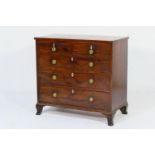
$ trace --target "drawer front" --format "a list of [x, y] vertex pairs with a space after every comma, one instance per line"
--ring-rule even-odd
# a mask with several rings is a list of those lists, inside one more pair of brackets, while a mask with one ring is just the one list
[[97, 109], [109, 110], [110, 108], [110, 93], [96, 92], [91, 91], [87, 91], [76, 89], [75, 88], [74, 93], [72, 93], [73, 89], [70, 87], [40, 87], [39, 91], [40, 93], [39, 97], [39, 101], [42, 102], [53, 104], [59, 104], [57, 105], [64, 104], [78, 106], [82, 107], [86, 107], [90, 108]]
[[73, 74], [74, 75], [72, 78], [72, 72], [67, 72], [63, 73], [56, 71], [52, 71], [54, 72], [41, 72], [39, 73], [39, 77], [40, 85], [43, 86], [47, 87], [50, 86], [70, 86], [74, 88], [81, 88], [87, 90], [102, 91], [106, 92], [110, 92], [111, 90], [111, 74], [105, 73], [97, 73], [93, 74], [93, 73], [88, 74], [76, 73]]
[[38, 65], [40, 70], [43, 71], [63, 70], [67, 71], [68, 70], [80, 73], [94, 73], [99, 72], [97, 73], [106, 72], [111, 72], [111, 63], [105, 63], [99, 60], [98, 60], [91, 58], [79, 58], [71, 56], [52, 55], [47, 55], [45, 54], [43, 55], [38, 57]]
[[57, 40], [58, 41], [52, 40], [41, 40], [43, 41], [38, 41], [37, 44], [38, 52], [40, 56], [45, 55], [50, 55], [48, 56], [55, 55], [70, 55], [72, 52], [71, 44], [68, 42]]
[[86, 42], [77, 42], [72, 45], [73, 53], [74, 56], [80, 58], [86, 58], [91, 59], [89, 58], [99, 60], [105, 63], [107, 63], [111, 62], [112, 56], [112, 48], [111, 44], [107, 43], [102, 43]]
[[70, 61], [70, 57], [66, 56], [52, 55], [48, 55], [44, 54], [44, 55], [38, 57], [38, 62], [39, 70], [44, 71], [50, 71], [61, 70], [63, 71], [72, 70], [73, 68], [72, 62]]

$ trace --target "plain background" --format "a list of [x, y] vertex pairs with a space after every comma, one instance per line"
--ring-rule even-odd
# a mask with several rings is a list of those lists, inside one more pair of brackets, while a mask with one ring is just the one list
[[99, 35], [128, 36], [130, 37], [129, 41], [128, 58], [129, 59], [128, 66], [128, 90], [129, 114], [126, 116], [122, 115], [118, 111], [114, 119], [115, 126], [111, 128], [155, 128], [155, 122], [153, 118], [155, 118], [155, 81], [154, 83], [155, 75], [154, 69], [155, 63], [155, 45], [154, 47], [155, 39], [155, 27], [107, 27], [101, 26], [91, 27], [54, 27], [0, 27], [0, 68], [1, 72], [0, 81], [0, 97], [1, 101], [0, 118], [0, 128], [73, 128], [103, 128], [109, 128], [107, 125], [106, 119], [100, 114], [54, 108], [48, 107], [45, 108], [41, 116], [35, 116], [36, 93], [35, 48], [35, 42], [33, 38], [37, 36], [47, 35], [55, 33], [66, 34], [78, 34]]
[[[0, 25], [3, 26], [65, 26], [155, 26], [154, 13], [155, 15], [154, 0], [116, 0], [95, 0], [89, 1], [85, 0], [43, 0], [12, 0], [14, 1], [6, 0], [0, 0]], [[134, 154], [145, 154], [155, 155], [154, 143], [155, 135], [155, 130], [146, 129], [144, 130], [138, 129], [106, 130], [102, 129], [97, 129], [93, 130], [87, 129], [83, 129], [77, 130], [73, 129], [67, 130], [63, 129], [41, 130], [36, 129], [34, 130], [5, 130], [0, 129], [0, 153], [8, 155], [22, 155], [33, 154], [42, 155], [43, 153], [49, 155], [53, 154], [60, 155], [71, 155], [74, 153], [75, 155], [84, 154], [94, 155], [95, 154], [124, 155], [124, 153], [128, 155]], [[145, 58], [149, 58], [146, 52]], [[142, 99], [148, 100], [148, 98], [143, 97]], [[149, 98], [151, 99], [153, 104], [154, 98]], [[9, 112], [4, 116], [8, 116], [12, 106]], [[153, 121], [154, 117], [149, 119]], [[5, 124], [1, 121], [0, 123]]]

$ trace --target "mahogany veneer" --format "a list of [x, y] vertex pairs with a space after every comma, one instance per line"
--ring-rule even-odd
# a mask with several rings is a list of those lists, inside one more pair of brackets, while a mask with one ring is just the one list
[[116, 37], [107, 37], [85, 36], [69, 36], [54, 35], [50, 36], [44, 37], [39, 37], [35, 38], [36, 42], [37, 70], [37, 91], [38, 101], [36, 106], [37, 110], [37, 115], [41, 114], [42, 110], [44, 106], [60, 106], [66, 108], [70, 108], [89, 111], [99, 112], [106, 115], [108, 121], [108, 125], [113, 125], [113, 117], [117, 109], [121, 109], [120, 110], [123, 114], [127, 114], [127, 60], [128, 42], [128, 38]]

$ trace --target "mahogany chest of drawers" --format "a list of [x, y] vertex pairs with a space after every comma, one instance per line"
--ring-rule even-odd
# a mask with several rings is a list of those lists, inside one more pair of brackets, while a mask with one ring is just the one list
[[72, 36], [52, 35], [54, 36], [42, 37], [35, 37], [36, 43], [37, 71], [37, 98], [38, 100], [36, 105], [37, 111], [36, 115], [40, 115], [42, 111], [44, 106], [60, 106], [62, 107], [95, 112], [99, 112], [103, 114], [107, 117], [108, 125], [113, 125], [113, 117], [116, 111], [116, 110], [120, 110], [123, 114], [127, 114], [127, 61], [128, 39], [127, 37], [107, 37], [85, 36]]

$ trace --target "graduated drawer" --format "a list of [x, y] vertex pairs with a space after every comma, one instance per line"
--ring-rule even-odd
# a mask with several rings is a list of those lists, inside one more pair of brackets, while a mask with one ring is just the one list
[[[94, 58], [81, 58], [69, 56], [55, 55], [48, 55], [44, 54], [44, 55], [38, 57], [38, 66], [41, 71], [61, 70], [74, 70], [74, 72], [85, 73], [105, 72], [111, 72], [111, 64], [110, 62], [108, 63], [101, 61], [103, 60], [98, 60]], [[93, 63], [93, 66], [90, 66], [90, 63]], [[55, 65], [54, 63], [53, 65], [53, 61], [56, 61]], [[71, 58], [73, 58], [73, 62], [72, 63]]]
[[[72, 94], [72, 87], [40, 87], [39, 90], [39, 101], [42, 102], [53, 104], [55, 104], [59, 105], [64, 104], [76, 106], [85, 107], [96, 109], [105, 109], [109, 110], [110, 108], [110, 93], [97, 92], [93, 91], [84, 91], [86, 90], [76, 88], [74, 94]], [[52, 95], [56, 93], [57, 94], [55, 97]], [[90, 98], [93, 98], [93, 100], [90, 100]]]
[[86, 90], [92, 90], [99, 91], [110, 92], [111, 90], [111, 74], [109, 73], [92, 73], [88, 74], [84, 73], [74, 73], [74, 77], [72, 77], [72, 73], [71, 72], [67, 72], [63, 73], [56, 71], [52, 71], [54, 72], [40, 72], [38, 73], [40, 85], [43, 86], [47, 86], [45, 87], [52, 86], [70, 86], [74, 88], [82, 88]]

